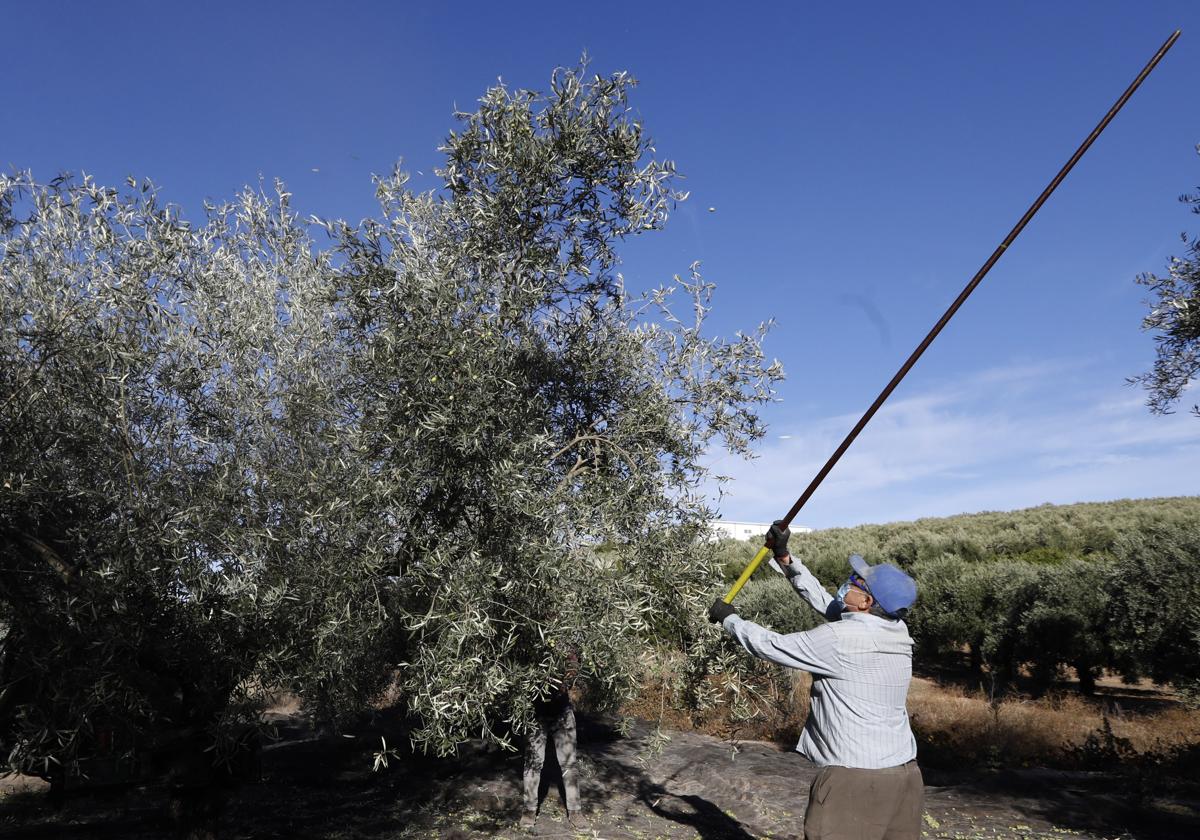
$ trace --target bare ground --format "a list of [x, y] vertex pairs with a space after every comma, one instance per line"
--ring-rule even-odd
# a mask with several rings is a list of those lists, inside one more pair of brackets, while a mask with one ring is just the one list
[[[379, 725], [350, 736], [322, 736], [295, 727], [263, 753], [263, 782], [244, 787], [230, 796], [221, 821], [221, 836], [238, 840], [432, 838], [523, 838], [531, 835], [518, 829], [520, 756], [475, 746], [446, 761], [406, 755], [378, 774], [371, 771], [372, 753], [379, 748]], [[817, 769], [786, 747], [762, 742], [733, 743], [695, 732], [676, 732], [660, 744], [650, 725], [639, 721], [623, 736], [605, 719], [583, 719], [580, 726], [581, 788], [589, 826], [576, 833], [565, 824], [558, 786], [549, 786], [533, 836], [549, 838], [701, 838], [705, 839], [801, 838], [808, 786]], [[983, 773], [927, 771], [925, 833], [928, 838], [1012, 840], [1128, 838], [1200, 838], [1200, 803], [1150, 788], [1125, 775], [1037, 770]], [[40, 785], [9, 780], [0, 791], [0, 838], [90, 838], [145, 840], [172, 835], [151, 790], [79, 795], [56, 812]], [[549, 760], [547, 778], [558, 772]]]

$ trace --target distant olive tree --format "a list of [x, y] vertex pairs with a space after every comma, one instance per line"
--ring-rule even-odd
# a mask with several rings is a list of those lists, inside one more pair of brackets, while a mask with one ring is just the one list
[[963, 613], [957, 601], [962, 579], [970, 567], [957, 557], [945, 556], [911, 564], [909, 571], [917, 582], [922, 609], [913, 609], [906, 622], [922, 656], [956, 658], [968, 634], [963, 622], [971, 619], [971, 615]]
[[[1149, 393], [1148, 405], [1154, 413], [1169, 413], [1200, 370], [1200, 238], [1191, 238], [1185, 233], [1182, 237], [1186, 249], [1184, 257], [1170, 257], [1167, 274], [1163, 276], [1147, 273], [1139, 276], [1136, 282], [1149, 288], [1155, 297], [1149, 301], [1150, 311], [1143, 320], [1143, 329], [1156, 331], [1156, 358], [1152, 370], [1133, 379], [1145, 386]], [[1179, 201], [1191, 206], [1192, 212], [1200, 214], [1200, 194], [1184, 194]], [[1193, 413], [1200, 417], [1200, 405], [1193, 405]]]
[[1062, 676], [1063, 668], [1074, 669], [1081, 693], [1093, 695], [1100, 672], [1111, 660], [1108, 629], [1109, 595], [1105, 585], [1109, 575], [1109, 564], [1100, 560], [1070, 560], [1057, 564], [1037, 568], [1038, 588], [1037, 599], [1019, 616], [1017, 656], [1028, 664], [1036, 691], [1043, 692]]
[[1115, 559], [1106, 588], [1110, 595], [1106, 618], [1116, 665], [1127, 680], [1148, 677], [1159, 683], [1173, 683], [1191, 705], [1200, 705], [1200, 565], [1195, 561], [1200, 550], [1200, 526], [1193, 522], [1172, 527], [1157, 526], [1141, 533], [1131, 533], [1120, 538], [1115, 548]]

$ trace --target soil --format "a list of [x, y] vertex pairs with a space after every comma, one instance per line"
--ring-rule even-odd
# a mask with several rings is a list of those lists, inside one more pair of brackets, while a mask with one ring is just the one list
[[[622, 735], [609, 719], [580, 719], [581, 788], [587, 825], [576, 832], [565, 823], [560, 786], [547, 784], [559, 771], [551, 758], [546, 762], [541, 813], [532, 832], [519, 829], [521, 756], [473, 744], [448, 760], [406, 755], [391, 759], [388, 768], [372, 772], [373, 755], [389, 727], [380, 720], [352, 734], [318, 735], [295, 717], [280, 720], [284, 737], [264, 748], [262, 781], [231, 792], [221, 817], [219, 837], [243, 840], [386, 838], [620, 838], [701, 838], [705, 839], [801, 838], [808, 787], [818, 769], [785, 746], [757, 741], [729, 742], [696, 732], [673, 732], [663, 741], [648, 723], [637, 721]], [[1165, 795], [1129, 778], [1111, 774], [1033, 770], [981, 773], [926, 770], [925, 837], [992, 840], [1200, 838], [1200, 802]], [[140, 789], [77, 794], [55, 811], [41, 782], [9, 778], [0, 786], [0, 837], [21, 840], [59, 838], [145, 840], [173, 835], [154, 790]]]

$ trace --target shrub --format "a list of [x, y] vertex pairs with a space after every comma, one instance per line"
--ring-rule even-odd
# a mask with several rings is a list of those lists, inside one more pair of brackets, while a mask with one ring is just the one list
[[1200, 562], [1200, 525], [1190, 521], [1176, 526], [1156, 525], [1142, 532], [1124, 534], [1114, 546], [1115, 560], [1107, 581], [1110, 600], [1106, 617], [1115, 661], [1124, 676], [1130, 679], [1146, 676], [1160, 683], [1171, 682], [1180, 688], [1185, 698], [1195, 705], [1200, 687]]

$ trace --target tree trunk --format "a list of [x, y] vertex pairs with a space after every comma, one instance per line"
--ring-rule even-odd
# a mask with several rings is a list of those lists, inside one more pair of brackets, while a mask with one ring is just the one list
[[1074, 666], [1078, 676], [1079, 686], [1079, 691], [1086, 696], [1093, 696], [1096, 691], [1096, 673], [1093, 667], [1082, 663], [1078, 663]]
[[978, 643], [969, 643], [969, 664], [972, 673], [977, 676], [982, 677], [983, 673], [983, 657], [981, 647]]

